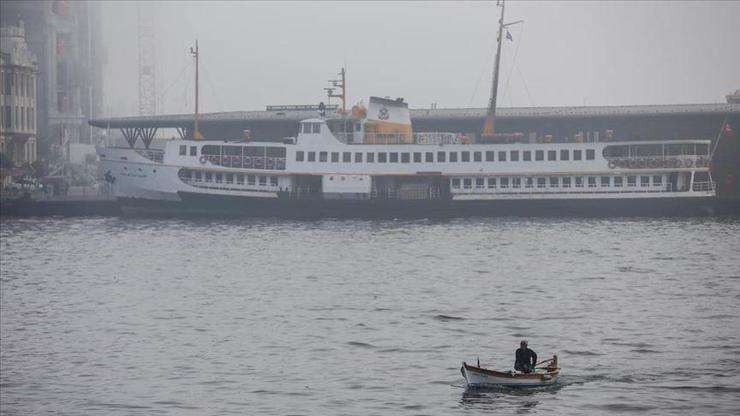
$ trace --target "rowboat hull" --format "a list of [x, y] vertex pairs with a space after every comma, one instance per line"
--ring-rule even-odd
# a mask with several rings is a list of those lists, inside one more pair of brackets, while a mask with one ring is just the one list
[[559, 369], [548, 370], [547, 372], [528, 373], [528, 374], [516, 372], [502, 372], [480, 368], [463, 363], [461, 371], [469, 387], [511, 386], [514, 387], [538, 387], [551, 385], [557, 383], [559, 373]]

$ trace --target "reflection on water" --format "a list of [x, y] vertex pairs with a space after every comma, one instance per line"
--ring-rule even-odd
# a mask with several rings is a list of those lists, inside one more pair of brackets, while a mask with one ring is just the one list
[[[525, 413], [571, 415], [623, 413], [736, 415], [740, 407], [740, 332], [740, 259], [740, 221], [710, 219], [650, 220], [466, 219], [446, 221], [311, 221], [91, 218], [63, 219], [2, 219], [0, 231], [0, 380], [2, 414], [166, 414], [189, 415], [256, 414], [448, 415]], [[479, 356], [482, 365], [503, 369], [511, 367], [521, 337], [542, 357], [558, 354], [562, 371], [558, 386], [464, 391], [458, 365]]]

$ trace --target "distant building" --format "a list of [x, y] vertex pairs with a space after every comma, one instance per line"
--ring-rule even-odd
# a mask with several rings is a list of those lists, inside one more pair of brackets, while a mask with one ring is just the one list
[[733, 92], [735, 93], [731, 93], [726, 96], [727, 102], [730, 103], [736, 104], [740, 104], [740, 89], [735, 91]]
[[103, 101], [102, 96], [103, 88], [102, 67], [105, 61], [105, 53], [100, 34], [100, 2], [53, 0], [33, 1], [1, 0], [0, 5], [0, 22], [3, 26], [16, 25], [19, 20], [24, 20], [26, 41], [30, 50], [38, 59], [38, 77], [36, 93], [37, 111], [37, 125], [39, 156], [48, 159], [68, 160], [69, 155], [69, 145], [73, 143], [93, 143], [91, 136], [92, 129], [86, 124], [88, 120], [102, 116]]
[[17, 166], [23, 166], [34, 162], [37, 157], [36, 127], [37, 123], [37, 102], [36, 97], [38, 65], [36, 57], [29, 49], [25, 39], [25, 30], [23, 20], [16, 26], [10, 26], [0, 27], [0, 82], [1, 86], [0, 103], [0, 152]]

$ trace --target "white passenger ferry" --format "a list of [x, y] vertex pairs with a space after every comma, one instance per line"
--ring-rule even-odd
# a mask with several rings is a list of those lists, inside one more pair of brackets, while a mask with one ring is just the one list
[[[618, 142], [607, 136], [607, 141], [585, 140], [582, 136], [554, 144], [549, 136], [494, 135], [497, 79], [503, 24], [502, 2], [494, 80], [488, 114], [481, 135], [446, 133], [413, 133], [407, 104], [403, 100], [371, 97], [367, 107], [355, 106], [352, 111], [301, 121], [296, 137], [285, 138], [283, 142], [179, 140], [168, 142], [163, 150], [106, 147], [98, 149], [103, 170], [125, 212], [220, 214], [263, 216], [336, 217], [420, 217], [482, 215], [675, 215], [704, 213], [711, 209], [716, 190], [710, 174], [710, 140], [659, 140]], [[197, 101], [192, 137], [199, 138]], [[340, 96], [344, 104], [344, 78]]]

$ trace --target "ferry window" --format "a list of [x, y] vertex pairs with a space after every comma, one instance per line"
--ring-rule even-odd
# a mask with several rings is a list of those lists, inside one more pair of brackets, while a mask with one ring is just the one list
[[600, 178], [600, 182], [602, 187], [606, 187], [610, 186], [610, 177], [608, 176], [603, 176]]
[[500, 183], [499, 183], [501, 188], [508, 188], [509, 182], [509, 178], [507, 177], [503, 177], [501, 178], [500, 179]]
[[589, 160], [594, 160], [595, 158], [595, 150], [593, 149], [587, 149], [586, 152], [586, 159]]
[[211, 172], [205, 172], [205, 182], [212, 182], [213, 179], [212, 174]]
[[434, 161], [434, 153], [432, 152], [426, 152], [425, 155], [425, 162], [429, 163], [433, 163]]
[[267, 184], [267, 177], [265, 176], [260, 175], [258, 178], [259, 187], [260, 186], [266, 186]]
[[202, 175], [200, 171], [196, 171], [195, 174], [195, 181], [197, 182], [201, 182], [202, 179]]
[[491, 162], [495, 160], [495, 152], [493, 151], [486, 151], [485, 153], [486, 157], [486, 161]]
[[[267, 147], [266, 150], [266, 157], [281, 158], [285, 158], [286, 156], [286, 148], [284, 147]], [[235, 153], [235, 155], [240, 155], [240, 153]]]
[[461, 161], [464, 162], [469, 162], [470, 160], [470, 152], [468, 151], [462, 151], [461, 154]]
[[240, 146], [223, 146], [223, 151], [224, 155], [233, 156], [242, 156], [242, 147]]
[[525, 187], [528, 188], [533, 188], [534, 184], [534, 179], [530, 177], [527, 177], [526, 179], [526, 183]]
[[236, 183], [239, 185], [243, 185], [244, 183], [244, 175], [242, 174], [237, 174], [236, 179]]
[[248, 175], [247, 178], [247, 184], [250, 185], [255, 185], [255, 175]]
[[312, 123], [313, 125], [312, 132], [315, 133], [320, 133], [321, 125], [321, 123]]
[[559, 178], [557, 177], [550, 177], [549, 179], [551, 189], [552, 188], [558, 188], [559, 186]]
[[312, 151], [313, 152], [308, 152], [308, 161], [311, 162], [315, 162], [316, 160], [316, 153]]
[[472, 179], [470, 178], [464, 178], [463, 181], [463, 188], [466, 189], [471, 189], [472, 187]]
[[367, 152], [369, 153], [366, 153], [366, 162], [369, 163], [374, 163], [375, 159], [375, 153], [371, 152]]
[[459, 189], [460, 187], [460, 179], [458, 178], [453, 178], [452, 181], [452, 185], [453, 189]]
[[573, 160], [582, 160], [582, 151], [580, 150], [574, 150], [573, 153]]
[[221, 173], [216, 173], [215, 176], [215, 182], [218, 183], [222, 183], [223, 181], [223, 174]]
[[505, 161], [507, 160], [506, 156], [506, 152], [504, 151], [499, 151], [498, 154], [498, 160], [501, 161]]
[[299, 162], [303, 162], [304, 160], [305, 155], [304, 151], [297, 151], [296, 154], [296, 161]]
[[449, 155], [449, 162], [457, 162], [458, 160], [458, 153], [456, 152], [450, 152]]
[[583, 187], [583, 178], [581, 177], [576, 177], [575, 180], [575, 187]]
[[560, 159], [561, 161], [565, 161], [569, 160], [569, 150], [565, 149], [564, 149], [560, 151]]
[[596, 187], [596, 177], [588, 177], [588, 187], [593, 188], [591, 187]]
[[628, 176], [627, 179], [627, 185], [630, 186], [636, 186], [636, 180], [637, 182], [636, 176]]
[[546, 178], [542, 177], [538, 178], [537, 179], [537, 188], [545, 188], [546, 186]]
[[657, 176], [653, 176], [653, 185], [657, 186], [661, 186], [663, 177], [660, 175], [655, 175]]
[[548, 153], [548, 161], [553, 161], [557, 160], [557, 154], [555, 150], [549, 150]]
[[437, 161], [440, 162], [445, 162], [445, 152], [441, 151], [439, 152], [437, 152]]
[[510, 151], [510, 161], [519, 161], [519, 151]]
[[640, 186], [645, 187], [649, 186], [650, 182], [650, 177], [648, 176], [641, 176], [640, 179]]
[[339, 162], [339, 153], [337, 152], [331, 152], [331, 162], [335, 162], [333, 163]]
[[476, 189], [483, 189], [485, 186], [485, 179], [483, 178], [476, 178]]
[[186, 145], [182, 145], [180, 146], [179, 147], [179, 155], [186, 155], [187, 153], [187, 147]]
[[226, 176], [226, 182], [229, 183], [233, 183], [234, 181], [234, 175], [230, 173], [227, 173]]
[[622, 187], [623, 185], [623, 179], [620, 175], [619, 177], [614, 177], [614, 187]]
[[401, 153], [401, 162], [404, 163], [410, 163], [410, 153], [406, 152], [402, 152], [404, 153]]
[[270, 176], [270, 185], [274, 187], [277, 187], [278, 185], [278, 177], [276, 176]]
[[378, 163], [386, 163], [387, 161], [387, 153], [383, 152], [378, 152]]
[[201, 154], [206, 155], [215, 155], [220, 156], [220, 146], [214, 145], [204, 145], [201, 150]]
[[478, 151], [473, 153], [473, 160], [476, 162], [481, 162], [482, 160], [482, 152]]
[[420, 152], [414, 152], [413, 155], [413, 162], [416, 163], [421, 163], [422, 159], [422, 153]]
[[357, 152], [355, 153], [354, 162], [357, 163], [362, 163], [363, 159], [362, 155], [364, 154], [361, 152]]
[[390, 152], [389, 155], [389, 162], [392, 163], [398, 163], [399, 160], [397, 152]]
[[538, 161], [543, 161], [544, 159], [544, 151], [542, 150], [536, 150], [535, 153], [535, 160]]
[[197, 156], [197, 146], [190, 146], [190, 156]]
[[512, 179], [512, 188], [520, 188], [521, 186], [521, 178], [519, 177], [515, 177], [513, 178]]
[[345, 163], [350, 163], [352, 160], [352, 153], [350, 152], [343, 152], [342, 161]]
[[306, 134], [310, 134], [311, 132], [311, 123], [304, 123], [303, 126], [303, 133]]
[[525, 161], [531, 161], [531, 151], [523, 151], [522, 156], [522, 160]]
[[570, 188], [571, 184], [571, 178], [569, 177], [563, 177], [562, 180], [562, 187], [565, 188]]
[[[263, 147], [252, 146], [248, 146], [244, 148], [244, 152], [245, 156], [260, 157], [264, 157], [265, 155], [265, 148]], [[204, 148], [205, 150], [205, 145]]]
[[488, 178], [487, 183], [488, 188], [493, 189], [495, 189], [497, 180], [496, 178]]
[[328, 158], [328, 152], [324, 151], [323, 152], [319, 152], [319, 162], [327, 162]]

